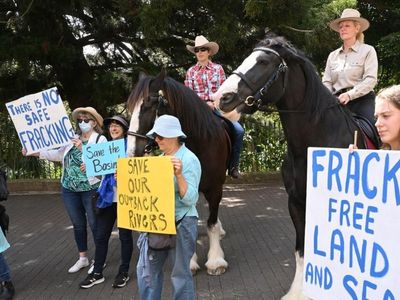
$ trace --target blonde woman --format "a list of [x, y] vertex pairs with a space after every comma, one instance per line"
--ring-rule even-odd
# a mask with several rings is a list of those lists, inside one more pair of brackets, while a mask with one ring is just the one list
[[346, 105], [352, 112], [367, 118], [374, 125], [374, 103], [375, 95], [373, 90], [377, 82], [378, 62], [376, 51], [373, 47], [364, 43], [364, 36], [363, 32], [368, 29], [369, 25], [368, 20], [362, 18], [357, 10], [353, 9], [345, 9], [342, 13], [341, 17], [332, 21], [329, 25], [332, 30], [338, 32], [343, 43], [341, 47], [330, 53], [328, 57], [324, 74], [322, 79], [323, 83], [338, 99], [342, 105]]

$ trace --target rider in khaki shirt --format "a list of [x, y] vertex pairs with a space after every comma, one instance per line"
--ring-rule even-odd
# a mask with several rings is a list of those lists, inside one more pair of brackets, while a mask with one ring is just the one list
[[349, 48], [346, 53], [343, 46], [336, 50], [330, 53], [326, 65], [323, 81], [324, 85], [334, 94], [343, 89], [350, 89], [346, 92], [350, 96], [350, 101], [365, 95], [372, 91], [377, 82], [378, 63], [376, 51], [372, 46], [355, 41], [357, 42]]
[[354, 9], [345, 9], [340, 18], [333, 20], [330, 24], [331, 29], [338, 32], [343, 43], [341, 47], [330, 53], [322, 80], [324, 84], [338, 99], [342, 105], [346, 105], [353, 113], [366, 117], [374, 125], [374, 108], [375, 96], [373, 89], [377, 83], [378, 63], [376, 51], [372, 46], [363, 43], [364, 37], [363, 33], [369, 26], [369, 22], [365, 19], [360, 17], [360, 13]]

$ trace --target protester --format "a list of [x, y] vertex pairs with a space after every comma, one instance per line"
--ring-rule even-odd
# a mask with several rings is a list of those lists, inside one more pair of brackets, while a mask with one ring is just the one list
[[[3, 254], [10, 246], [5, 236], [7, 230], [9, 226], [9, 218], [3, 205], [0, 205], [0, 228], [1, 226], [0, 235], [0, 300], [12, 299], [15, 293], [15, 289], [11, 280], [10, 269], [6, 260]], [[2, 178], [0, 189], [1, 189], [0, 193], [1, 201], [7, 200], [8, 194], [8, 190], [6, 180], [6, 175], [4, 171], [0, 169], [0, 175]]]
[[[211, 57], [217, 53], [219, 49], [219, 45], [214, 42], [209, 42], [204, 36], [200, 35], [195, 38], [195, 45], [193, 46], [187, 45], [187, 50], [196, 55], [197, 64], [189, 68], [186, 74], [185, 85], [191, 89], [214, 110], [215, 94], [225, 80], [225, 73], [222, 66], [211, 61]], [[239, 122], [236, 121], [232, 122], [235, 133], [235, 138], [233, 142], [232, 152], [232, 156], [228, 170], [228, 174], [234, 178], [240, 177], [239, 170], [240, 153], [243, 145], [244, 130]]]
[[169, 250], [155, 250], [149, 249], [147, 235], [146, 233], [142, 233], [139, 238], [138, 243], [140, 250], [140, 255], [137, 267], [137, 277], [140, 296], [142, 300], [156, 300], [161, 299], [163, 280], [163, 266], [169, 255], [172, 259], [172, 268], [171, 279], [173, 288], [171, 299], [195, 299], [195, 288], [190, 266], [190, 260], [195, 251], [197, 235], [197, 226], [198, 214], [196, 206], [199, 196], [198, 190], [201, 174], [201, 167], [198, 158], [180, 141], [187, 136], [182, 131], [179, 121], [176, 117], [168, 115], [163, 115], [155, 121], [153, 128], [147, 134], [148, 137], [155, 139], [163, 155], [171, 156], [171, 161], [173, 165], [175, 190], [175, 221], [180, 224], [177, 227], [176, 247]]
[[0, 289], [0, 300], [11, 299], [12, 299], [15, 293], [15, 290], [13, 284], [11, 280], [10, 269], [5, 258], [3, 254], [4, 251], [10, 247], [10, 246], [4, 235], [3, 230], [0, 230], [0, 280], [1, 284]]
[[[73, 226], [75, 239], [79, 253], [79, 258], [75, 264], [68, 270], [69, 274], [77, 272], [81, 269], [89, 266], [89, 260], [87, 256], [88, 247], [87, 242], [87, 221], [92, 231], [93, 237], [95, 237], [96, 225], [96, 221], [91, 199], [99, 186], [101, 180], [96, 177], [87, 177], [82, 158], [82, 146], [84, 145], [104, 142], [108, 140], [102, 134], [103, 117], [92, 107], [82, 107], [75, 109], [72, 113], [72, 117], [77, 125], [76, 132], [76, 137], [72, 139], [72, 143], [57, 149], [38, 152], [30, 155], [37, 156], [41, 159], [46, 159], [52, 161], [62, 161], [62, 175], [61, 179], [62, 191], [62, 196], [64, 204]], [[22, 149], [23, 154], [26, 155], [26, 150]]]
[[[376, 120], [375, 125], [379, 134], [380, 138], [382, 142], [382, 149], [391, 150], [400, 150], [400, 85], [394, 85], [384, 89], [379, 92], [376, 98], [375, 109], [375, 116]], [[356, 148], [352, 143], [350, 146], [350, 151]]]
[[374, 125], [374, 102], [375, 96], [373, 89], [377, 83], [378, 63], [377, 55], [375, 49], [371, 46], [364, 43], [364, 36], [363, 32], [369, 27], [369, 23], [366, 19], [362, 18], [357, 10], [353, 9], [345, 9], [342, 13], [341, 17], [330, 22], [330, 28], [340, 34], [340, 37], [343, 42], [342, 46], [329, 54], [327, 61], [325, 71], [322, 80], [324, 84], [338, 99], [342, 105], [346, 105], [353, 113], [360, 115], [368, 119]]
[[[89, 274], [85, 280], [80, 283], [80, 288], [89, 288], [97, 284], [104, 282], [103, 269], [108, 251], [108, 245], [114, 224], [117, 218], [117, 198], [115, 174], [108, 174], [103, 177], [99, 190], [98, 188], [99, 197], [96, 204], [98, 209], [95, 242], [96, 248], [93, 272]], [[118, 228], [121, 245], [121, 262], [117, 276], [115, 278], [113, 285], [114, 288], [120, 288], [124, 287], [130, 278], [128, 274], [130, 262], [133, 250], [133, 246], [132, 231], [124, 228]], [[107, 129], [112, 140], [125, 139], [126, 145], [126, 137], [129, 126], [128, 121], [122, 116], [117, 115], [104, 120], [104, 124]]]
[[375, 107], [375, 115], [376, 121], [375, 125], [378, 131], [384, 149], [400, 150], [400, 85], [395, 85], [388, 88], [381, 90], [378, 95], [376, 100]]

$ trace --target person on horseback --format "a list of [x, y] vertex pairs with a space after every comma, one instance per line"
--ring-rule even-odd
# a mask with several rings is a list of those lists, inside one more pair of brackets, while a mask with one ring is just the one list
[[[216, 100], [214, 95], [225, 80], [225, 73], [222, 66], [211, 61], [210, 57], [216, 54], [219, 49], [219, 45], [214, 42], [209, 42], [204, 36], [200, 35], [195, 38], [195, 46], [186, 45], [187, 50], [195, 55], [197, 59], [197, 63], [188, 69], [184, 83], [188, 87], [190, 88], [216, 112], [214, 102]], [[235, 133], [235, 138], [233, 142], [232, 155], [228, 171], [229, 175], [234, 178], [240, 177], [239, 170], [240, 153], [243, 145], [244, 130], [239, 122], [236, 121], [232, 122]]]
[[364, 43], [364, 36], [363, 31], [369, 28], [369, 22], [364, 18], [360, 17], [360, 13], [354, 9], [344, 9], [340, 18], [331, 21], [329, 25], [332, 30], [339, 32], [343, 45], [339, 48], [329, 54], [326, 64], [325, 72], [322, 79], [323, 83], [338, 99], [342, 105], [346, 105], [353, 113], [360, 115], [368, 119], [373, 126], [374, 122], [374, 106], [375, 96], [373, 89], [377, 83], [378, 63], [377, 55], [375, 49], [371, 46]]

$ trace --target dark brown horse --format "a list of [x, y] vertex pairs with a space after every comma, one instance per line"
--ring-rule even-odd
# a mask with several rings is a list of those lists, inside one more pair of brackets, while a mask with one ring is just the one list
[[[231, 146], [229, 137], [220, 118], [215, 115], [205, 102], [200, 99], [193, 91], [170, 77], [166, 77], [162, 72], [158, 77], [142, 76], [132, 92], [128, 100], [128, 109], [132, 114], [129, 131], [128, 142], [128, 156], [143, 156], [148, 139], [144, 136], [152, 127], [156, 118], [161, 115], [168, 114], [176, 116], [180, 121], [183, 130], [187, 137], [185, 143], [187, 147], [195, 153], [201, 162], [202, 172], [200, 187], [209, 205], [208, 232], [210, 244], [206, 265], [209, 275], [219, 275], [225, 272], [228, 265], [224, 258], [224, 254], [219, 241], [225, 233], [218, 219], [218, 210], [222, 195], [222, 187], [225, 181], [227, 167], [229, 162]], [[192, 258], [191, 266], [192, 272], [200, 267]]]
[[[289, 210], [296, 232], [296, 273], [290, 291], [283, 299], [308, 299], [302, 292], [303, 264], [305, 228], [307, 153], [307, 147], [334, 147], [347, 148], [353, 141], [354, 132], [358, 129], [348, 109], [339, 105], [338, 101], [323, 85], [313, 65], [305, 56], [292, 46], [283, 37], [275, 37], [262, 40], [231, 76], [224, 83], [218, 91], [222, 96], [218, 107], [225, 112], [247, 113], [265, 109], [267, 104], [274, 104], [279, 112], [282, 125], [287, 142], [287, 155], [282, 167], [282, 171], [285, 187], [289, 197]], [[364, 144], [361, 133], [358, 137], [358, 145], [361, 149]]]

